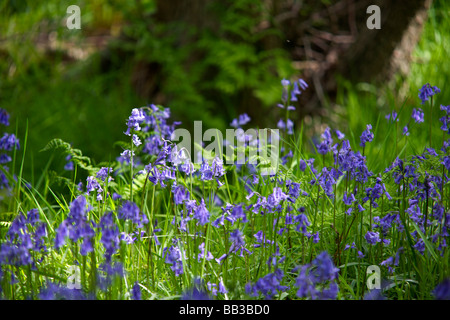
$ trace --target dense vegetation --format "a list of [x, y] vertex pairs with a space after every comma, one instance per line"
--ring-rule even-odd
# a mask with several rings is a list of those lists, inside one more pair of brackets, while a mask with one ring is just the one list
[[[185, 85], [174, 109], [142, 101], [122, 78], [124, 70], [102, 74], [73, 65], [62, 72], [38, 54], [27, 60], [20, 58], [32, 47], [9, 44], [5, 66], [12, 56], [16, 67], [1, 67], [11, 73], [1, 85], [0, 135], [0, 299], [177, 299], [181, 298], [254, 299], [449, 299], [449, 284], [450, 170], [450, 90], [445, 87], [450, 73], [445, 62], [450, 49], [443, 40], [449, 21], [445, 4], [438, 1], [430, 11], [430, 18], [415, 54], [418, 62], [412, 65], [410, 78], [396, 81], [399, 92], [366, 84], [355, 86], [342, 82], [335, 105], [323, 119], [296, 120], [294, 114], [301, 106], [300, 96], [311, 87], [289, 71], [270, 75], [260, 87], [274, 120], [270, 128], [280, 130], [280, 160], [273, 175], [261, 175], [261, 166], [233, 163], [236, 159], [212, 154], [199, 164], [176, 148], [171, 138], [173, 132], [191, 120], [203, 119], [206, 127], [251, 129], [258, 127], [247, 114], [233, 114], [230, 121], [214, 120], [213, 112], [202, 118], [208, 104], [186, 79], [174, 79], [173, 83]], [[215, 44], [214, 50], [225, 50], [222, 71], [233, 65], [237, 79], [244, 72], [236, 62], [245, 51], [226, 42]], [[381, 289], [369, 290], [367, 283], [370, 266], [379, 266], [381, 273]], [[182, 59], [168, 49], [163, 64], [169, 66], [168, 75], [180, 75], [176, 68]], [[249, 142], [243, 149], [236, 148], [234, 158], [241, 151], [248, 155], [258, 144], [244, 135], [238, 135], [235, 140]], [[183, 94], [187, 101], [192, 97], [201, 107], [180, 113]], [[227, 78], [212, 84], [224, 92], [237, 89], [223, 87], [224, 83], [243, 83]], [[249, 84], [256, 88], [267, 65], [262, 65]], [[153, 40], [152, 46], [164, 46], [164, 40]], [[19, 7], [13, 18], [21, 20]], [[45, 14], [38, 10], [35, 19]], [[224, 99], [230, 109], [233, 103]], [[51, 7], [37, 6], [44, 11]]]

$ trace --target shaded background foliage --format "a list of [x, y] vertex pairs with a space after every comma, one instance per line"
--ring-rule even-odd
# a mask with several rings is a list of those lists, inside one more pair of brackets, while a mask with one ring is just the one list
[[[275, 106], [280, 100], [280, 79], [303, 77], [311, 87], [302, 94], [293, 117], [298, 127], [303, 120], [312, 136], [322, 120], [359, 129], [366, 125], [355, 116], [352, 123], [342, 123], [346, 112], [357, 112], [365, 116], [377, 116], [381, 110], [387, 112], [394, 103], [402, 103], [410, 91], [431, 80], [438, 86], [444, 84], [449, 74], [441, 64], [449, 51], [445, 31], [449, 5], [444, 1], [415, 0], [407, 2], [407, 11], [403, 1], [342, 1], [248, 0], [227, 1], [147, 0], [128, 2], [116, 0], [68, 1], [24, 1], [8, 0], [1, 3], [0, 38], [0, 106], [10, 111], [22, 142], [27, 120], [29, 129], [26, 174], [31, 181], [49, 161], [50, 154], [39, 152], [51, 138], [58, 137], [71, 143], [98, 162], [114, 159], [122, 149], [113, 142], [122, 139], [125, 122], [131, 108], [155, 103], [170, 107], [174, 118], [183, 122], [183, 127], [192, 129], [194, 120], [202, 120], [205, 127], [226, 128], [232, 119], [244, 112], [249, 114], [255, 126], [275, 126], [279, 111]], [[366, 29], [366, 7], [371, 4], [378, 4], [382, 11], [382, 30]], [[81, 8], [81, 30], [68, 30], [65, 24], [66, 8], [73, 3]], [[61, 171], [65, 159], [56, 156], [54, 168]], [[413, 54], [429, 14], [430, 18], [424, 36]]]

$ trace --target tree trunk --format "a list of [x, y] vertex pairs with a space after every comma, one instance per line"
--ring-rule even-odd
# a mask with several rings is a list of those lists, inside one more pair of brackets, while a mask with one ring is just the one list
[[427, 11], [431, 3], [431, 0], [421, 0], [394, 1], [382, 0], [384, 1], [372, 1], [381, 8], [381, 29], [368, 29], [366, 25], [366, 20], [360, 27], [361, 31], [357, 39], [341, 59], [339, 64], [338, 71], [346, 78], [354, 82], [383, 82], [391, 78], [394, 73], [400, 69], [406, 72], [409, 62], [410, 56], [417, 42], [427, 15]]

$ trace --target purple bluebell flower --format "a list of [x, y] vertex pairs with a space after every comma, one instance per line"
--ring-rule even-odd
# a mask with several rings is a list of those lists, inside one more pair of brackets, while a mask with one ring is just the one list
[[281, 188], [277, 187], [274, 187], [273, 189], [273, 193], [268, 196], [267, 198], [267, 202], [268, 206], [272, 209], [279, 205], [280, 203], [281, 202], [287, 199], [288, 199], [288, 195], [283, 192], [282, 192]]
[[132, 140], [133, 144], [137, 147], [141, 145], [142, 143], [142, 142], [139, 137], [135, 134], [132, 135]]
[[93, 251], [94, 249], [92, 245], [91, 238], [85, 237], [81, 246], [80, 250], [80, 254], [84, 256], [88, 255], [86, 254]]
[[132, 295], [132, 300], [141, 300], [141, 290], [138, 282], [136, 281], [133, 286], [132, 288], [131, 297]]
[[7, 126], [9, 126], [9, 117], [10, 117], [8, 113], [5, 109], [1, 108], [0, 109], [0, 124]]
[[294, 222], [297, 223], [296, 230], [297, 231], [303, 234], [306, 234], [307, 232], [307, 227], [311, 225], [307, 217], [304, 213], [302, 213], [294, 217]]
[[214, 174], [212, 169], [206, 159], [203, 159], [203, 161], [199, 170], [201, 177], [200, 179], [204, 181], [205, 180], [210, 180], [212, 179]]
[[331, 131], [329, 127], [327, 127], [321, 136], [322, 137], [322, 141], [321, 142], [318, 146], [317, 149], [318, 153], [324, 155], [331, 151], [332, 139], [331, 135]]
[[[12, 161], [12, 159], [9, 155], [5, 154], [0, 154], [0, 164], [5, 164]], [[5, 167], [6, 171], [7, 170], [6, 168], [8, 167]]]
[[327, 252], [322, 252], [315, 258], [311, 264], [297, 267], [300, 271], [296, 279], [295, 285], [298, 289], [297, 294], [298, 298], [306, 298], [308, 297], [314, 300], [329, 299], [336, 299], [339, 290], [336, 281], [339, 269], [335, 267]]
[[425, 244], [422, 238], [420, 238], [413, 247], [415, 249], [421, 254], [423, 255], [425, 251]]
[[397, 112], [396, 111], [392, 111], [392, 113], [385, 116], [385, 117], [388, 121], [389, 122], [397, 122], [399, 121]]
[[198, 220], [198, 224], [203, 225], [205, 225], [208, 221], [209, 223], [210, 215], [210, 214], [206, 207], [204, 199], [202, 197], [201, 203], [195, 208], [193, 217]]
[[369, 291], [364, 295], [364, 300], [386, 300], [386, 297], [382, 294], [382, 290], [380, 289], [373, 289]]
[[19, 139], [13, 134], [4, 133], [3, 137], [0, 138], [0, 150], [11, 151], [15, 148], [18, 149], [20, 148]]
[[372, 126], [373, 125], [369, 124], [366, 126], [366, 130], [364, 131], [363, 132], [360, 138], [360, 145], [361, 147], [365, 147], [366, 143], [372, 141], [374, 137], [374, 134], [371, 132]]
[[219, 290], [218, 288], [219, 293], [223, 294], [227, 294], [228, 292], [228, 291], [225, 286], [222, 279], [221, 279], [219, 283]]
[[43, 288], [39, 292], [38, 296], [40, 300], [89, 300], [93, 299], [93, 297], [84, 293], [82, 289], [69, 289], [66, 285], [61, 285], [50, 283]]
[[261, 244], [264, 248], [266, 243], [269, 244], [273, 244], [273, 241], [269, 240], [267, 240], [262, 230], [261, 230], [254, 234], [254, 236], [258, 244], [255, 244], [254, 247], [256, 248], [261, 247]]
[[176, 246], [172, 246], [169, 248], [164, 248], [163, 252], [163, 256], [165, 256], [165, 263], [171, 264], [171, 269], [175, 274], [175, 276], [179, 276], [179, 275], [183, 274], [182, 254], [181, 250], [177, 247]]
[[319, 243], [320, 239], [319, 231], [316, 232], [316, 233], [312, 235], [313, 239], [313, 243]]
[[422, 104], [426, 104], [424, 103], [429, 100], [429, 98], [438, 93], [440, 93], [440, 89], [438, 87], [434, 86], [432, 86], [428, 83], [427, 83], [423, 85], [421, 89], [419, 89], [419, 97], [422, 101]]
[[65, 161], [66, 159], [66, 163], [64, 167], [64, 170], [69, 171], [73, 171], [74, 169], [74, 164], [71, 160], [72, 156], [71, 155], [67, 155], [69, 156], [66, 156]]
[[171, 189], [174, 197], [174, 203], [178, 205], [183, 203], [183, 201], [188, 200], [189, 200], [190, 196], [190, 194], [188, 190], [181, 185], [177, 185], [176, 182], [174, 182]]
[[125, 150], [120, 154], [120, 162], [130, 163], [132, 157], [134, 157], [135, 153], [133, 152], [135, 151]]
[[376, 232], [368, 231], [365, 236], [366, 241], [370, 244], [373, 245], [377, 244], [375, 243], [381, 242], [381, 240], [379, 236], [379, 232]]
[[408, 136], [410, 135], [409, 130], [407, 124], [403, 129], [402, 134]]
[[196, 278], [192, 287], [188, 289], [183, 292], [180, 299], [183, 300], [211, 300], [211, 297], [207, 292], [205, 288], [201, 279], [197, 278]]
[[283, 87], [282, 91], [282, 95], [281, 99], [283, 103], [286, 103], [288, 100], [288, 94], [289, 90], [290, 82], [289, 80], [283, 79], [281, 82], [281, 83]]
[[128, 200], [125, 200], [119, 208], [118, 211], [118, 218], [121, 219], [126, 220], [130, 220], [137, 225], [138, 228], [142, 228], [144, 224], [148, 223], [148, 219], [146, 215], [144, 214], [140, 214], [140, 210], [138, 206], [133, 202]]
[[298, 81], [299, 85], [302, 90], [306, 90], [307, 87], [308, 89], [308, 85], [303, 79], [299, 79]]
[[414, 108], [413, 110], [412, 117], [415, 121], [416, 123], [420, 123], [424, 122], [424, 113], [422, 109], [418, 108], [419, 109]]
[[273, 273], [270, 273], [258, 279], [254, 285], [247, 284], [246, 289], [247, 294], [253, 296], [257, 296], [262, 293], [265, 299], [271, 299], [276, 293], [285, 291], [289, 288], [281, 284], [283, 280], [284, 276], [283, 271], [277, 268]]
[[246, 123], [250, 122], [251, 118], [245, 113], [244, 113], [240, 115], [239, 114], [238, 120], [238, 124], [242, 126], [243, 125], [248, 124]]
[[93, 191], [101, 189], [101, 187], [97, 180], [92, 176], [88, 176], [87, 179], [86, 190], [87, 188], [87, 194], [88, 194]]
[[131, 135], [131, 130], [140, 131], [141, 129], [140, 124], [146, 119], [143, 111], [139, 109], [135, 108], [134, 108], [129, 118], [128, 117], [127, 127], [128, 127], [126, 132], [124, 133], [127, 135]]
[[243, 204], [238, 204], [234, 206], [233, 205], [230, 216], [231, 219], [229, 219], [232, 223], [232, 224], [239, 219], [242, 219], [243, 224], [244, 223], [248, 222], [247, 217], [244, 211]]
[[97, 172], [97, 178], [103, 181], [105, 181], [109, 174], [113, 172], [113, 168], [103, 167]]
[[345, 138], [345, 134], [344, 134], [340, 131], [339, 130], [335, 130], [335, 132], [339, 140], [343, 140]]
[[198, 255], [198, 261], [200, 261], [205, 258], [207, 262], [211, 260], [214, 259], [214, 258], [211, 252], [209, 250], [205, 255], [205, 242], [204, 242], [198, 246], [200, 253]]
[[434, 290], [432, 292], [433, 295], [436, 300], [450, 300], [450, 278], [447, 278], [436, 286]]

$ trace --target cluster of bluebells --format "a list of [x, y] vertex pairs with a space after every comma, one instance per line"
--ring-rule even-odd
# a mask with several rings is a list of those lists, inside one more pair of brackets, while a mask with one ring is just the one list
[[45, 254], [47, 253], [48, 249], [46, 245], [47, 231], [47, 225], [40, 220], [38, 209], [32, 209], [25, 214], [21, 213], [16, 216], [6, 234], [6, 241], [0, 246], [0, 265], [7, 265], [16, 266], [16, 267], [29, 265], [35, 268], [37, 261], [33, 259], [38, 253]]
[[[167, 227], [175, 228], [173, 237], [162, 246], [155, 233], [162, 231], [129, 195], [115, 193], [109, 198], [112, 182], [129, 167], [121, 166], [123, 171], [104, 166], [87, 178], [85, 192], [81, 192], [70, 204], [67, 216], [56, 229], [53, 246], [56, 250], [73, 243], [83, 257], [101, 247], [105, 258], [99, 267], [98, 285], [106, 289], [114, 277], [123, 278], [125, 274], [123, 266], [113, 260], [121, 247], [141, 241], [146, 232], [150, 245], [155, 245], [167, 269], [180, 281], [190, 274], [192, 264], [207, 261], [209, 266], [222, 268], [227, 259], [247, 261], [248, 256], [271, 252], [267, 257], [268, 272], [255, 281], [246, 284], [246, 293], [251, 297], [262, 297], [269, 299], [290, 289], [287, 274], [278, 266], [287, 260], [280, 252], [279, 240], [289, 236], [289, 242], [307, 238], [312, 240], [306, 248], [328, 238], [321, 234], [313, 224], [311, 207], [317, 209], [316, 199], [327, 199], [337, 203], [342, 200], [336, 189], [343, 180], [348, 187], [342, 195], [344, 217], [383, 211], [382, 215], [374, 216], [360, 243], [346, 244], [344, 250], [355, 249], [359, 260], [366, 259], [368, 248], [392, 247], [393, 233], [406, 233], [407, 227], [398, 211], [384, 211], [379, 206], [391, 208], [394, 203], [391, 193], [396, 191], [386, 187], [385, 182], [398, 187], [398, 194], [406, 193], [408, 201], [404, 215], [426, 235], [443, 257], [449, 237], [450, 215], [445, 209], [442, 191], [449, 179], [445, 171], [424, 168], [428, 159], [439, 159], [439, 168], [450, 170], [449, 141], [443, 141], [442, 153], [430, 148], [408, 161], [397, 159], [382, 174], [376, 176], [368, 169], [364, 149], [375, 139], [371, 124], [367, 124], [359, 139], [359, 146], [364, 151], [353, 150], [342, 132], [326, 127], [316, 148], [323, 161], [323, 167], [319, 169], [314, 159], [300, 159], [294, 170], [301, 170], [302, 177], [272, 175], [263, 177], [258, 175], [254, 167], [247, 166], [248, 170], [237, 178], [244, 196], [240, 202], [225, 203], [215, 196], [205, 194], [204, 190], [225, 191], [227, 169], [221, 158], [204, 159], [200, 165], [194, 165], [183, 151], [169, 141], [178, 122], [169, 125], [170, 109], [151, 105], [147, 107], [133, 109], [127, 121], [125, 134], [130, 140], [130, 147], [121, 153], [118, 162], [141, 170], [130, 170], [132, 182], [138, 176], [145, 177], [145, 184], [150, 183], [158, 196], [166, 190], [174, 209]], [[25, 214], [19, 214], [9, 228], [5, 241], [0, 248], [0, 265], [35, 267], [37, 254], [46, 254], [48, 242], [46, 224], [40, 221], [37, 208]], [[294, 268], [298, 275], [295, 280], [296, 296], [303, 299], [336, 299], [339, 292], [337, 281], [338, 270], [326, 251], [319, 253], [310, 263]], [[193, 288], [183, 292], [182, 299], [202, 299], [229, 294], [221, 278], [206, 283], [195, 281]], [[283, 80], [282, 104], [278, 106], [286, 110], [286, 117], [295, 107], [291, 105], [308, 86], [302, 79], [294, 82]], [[41, 299], [64, 297], [71, 298], [87, 298], [79, 292], [69, 292], [53, 283], [41, 291]], [[405, 250], [402, 246], [384, 255], [380, 264], [393, 274]], [[6, 134], [0, 140], [0, 150], [10, 151], [20, 146], [15, 136]], [[427, 249], [421, 236], [414, 228], [410, 235], [414, 242], [412, 249], [423, 255]], [[227, 245], [217, 250], [216, 241], [202, 240], [209, 226], [212, 230], [211, 234], [220, 234]], [[422, 88], [419, 96], [423, 103], [440, 90], [427, 84]], [[131, 284], [128, 293], [133, 300], [142, 299], [141, 285], [136, 281]], [[247, 114], [241, 114], [229, 124], [238, 130], [251, 120]], [[287, 117], [276, 125], [288, 134], [293, 134], [293, 121]], [[449, 106], [440, 106], [445, 115], [441, 119], [443, 132], [449, 133]], [[424, 122], [424, 112], [418, 108], [413, 110], [412, 119], [418, 123]], [[434, 293], [436, 297], [444, 297], [449, 291], [445, 281]], [[289, 160], [294, 158], [293, 150], [283, 150], [282, 164], [287, 165]], [[253, 230], [253, 224], [257, 219], [268, 220], [264, 230]], [[0, 108], [0, 124], [8, 125], [9, 116]], [[199, 240], [190, 253], [187, 249], [192, 235]], [[107, 208], [99, 218], [94, 215], [97, 206]], [[392, 122], [400, 121], [395, 111], [386, 118]], [[65, 170], [73, 170], [72, 159], [68, 156]], [[250, 138], [244, 134], [237, 138], [250, 143]], [[2, 154], [0, 158], [6, 164], [7, 156]], [[428, 203], [430, 212], [423, 212]], [[190, 185], [184, 177], [192, 179]], [[115, 205], [110, 207], [107, 199]]]
[[[11, 133], [3, 132], [3, 136], [0, 137], [0, 167], [1, 165], [0, 174], [0, 190], [5, 189], [9, 190], [11, 187], [10, 183], [5, 173], [9, 171], [8, 163], [12, 161], [11, 155], [10, 154], [14, 149], [18, 150], [20, 148], [19, 139], [15, 135]], [[9, 120], [10, 116], [6, 110], [0, 108], [0, 128], [3, 126], [8, 127], [10, 124]]]
[[312, 262], [311, 264], [303, 265], [296, 268], [299, 270], [295, 285], [298, 289], [297, 294], [298, 298], [308, 298], [314, 300], [323, 300], [336, 299], [339, 289], [336, 282], [339, 269], [334, 266], [333, 262], [328, 253], [324, 251], [318, 255]]

